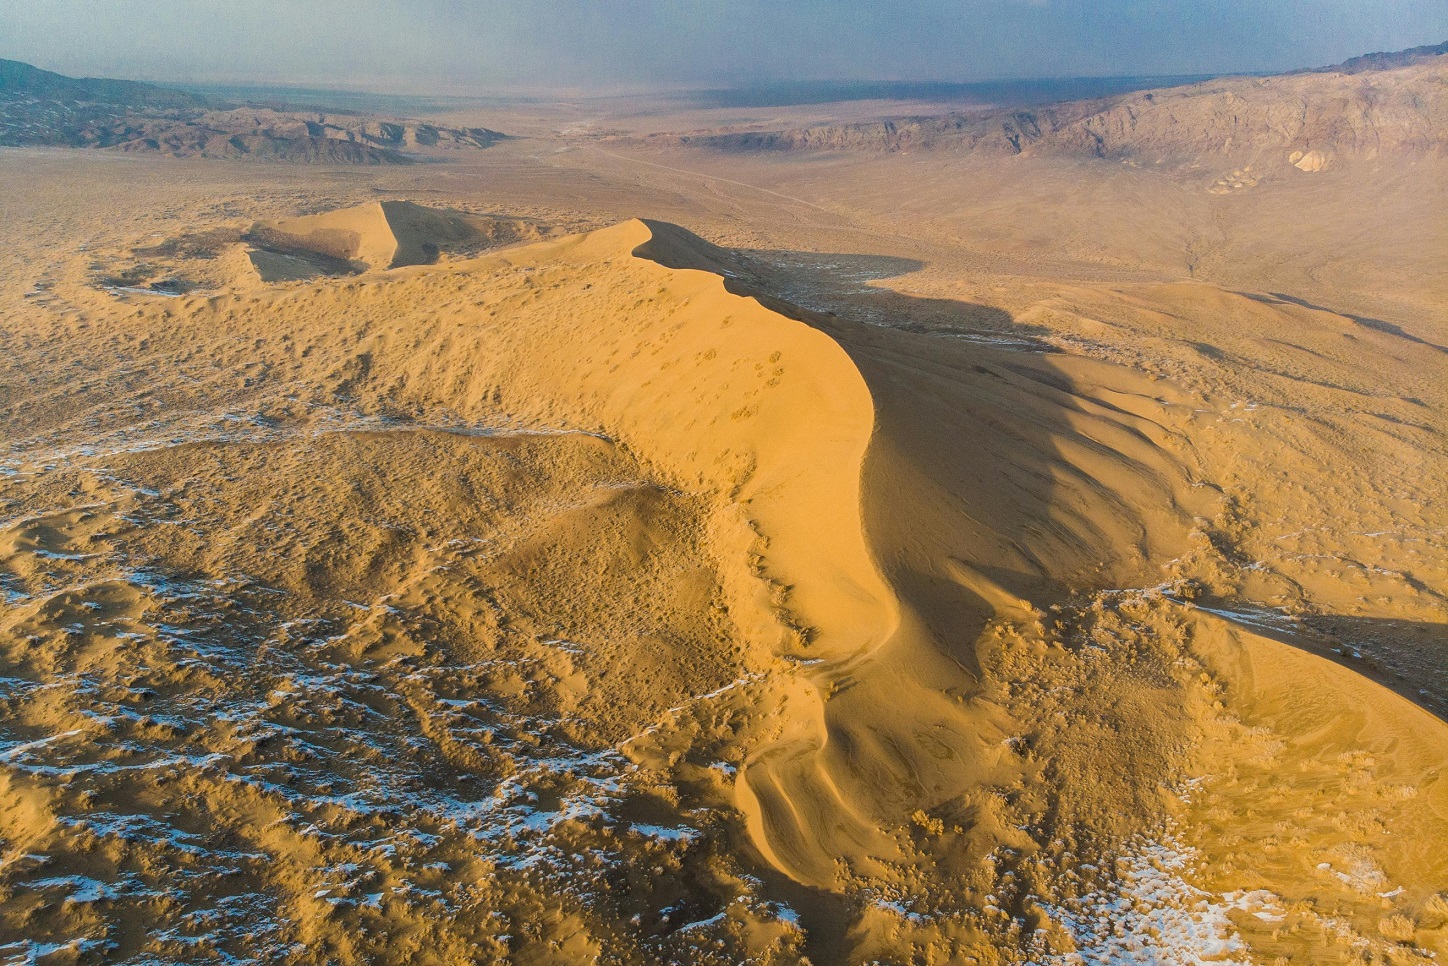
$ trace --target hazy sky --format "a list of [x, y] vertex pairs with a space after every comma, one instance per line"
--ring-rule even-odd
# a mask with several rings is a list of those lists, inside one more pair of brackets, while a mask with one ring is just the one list
[[1277, 70], [1336, 62], [1350, 55], [1448, 41], [1448, 0], [0, 0], [0, 55], [68, 73], [153, 79], [285, 82], [395, 88], [713, 84], [800, 79], [978, 80], [991, 78]]

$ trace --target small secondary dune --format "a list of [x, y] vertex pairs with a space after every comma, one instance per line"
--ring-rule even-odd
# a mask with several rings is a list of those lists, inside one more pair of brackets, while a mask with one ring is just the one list
[[307, 277], [308, 267], [313, 275], [389, 269], [436, 262], [444, 251], [468, 251], [542, 237], [539, 229], [521, 220], [496, 218], [428, 208], [408, 201], [384, 201], [342, 210], [255, 224], [247, 237], [253, 243], [252, 264], [264, 281], [284, 281]]

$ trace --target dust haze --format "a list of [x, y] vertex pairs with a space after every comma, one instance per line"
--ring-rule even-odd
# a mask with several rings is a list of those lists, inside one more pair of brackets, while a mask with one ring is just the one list
[[232, 3], [126, 0], [98, 4], [68, 0], [0, 0], [0, 55], [73, 74], [170, 80], [287, 83], [403, 89], [579, 88], [675, 85], [741, 85], [784, 80], [977, 80], [1010, 77], [1196, 74], [1277, 71], [1335, 62], [1355, 54], [1435, 42], [1448, 32], [1448, 11], [1437, 0], [1269, 0], [1162, 0], [928, 0], [921, 2], [698, 0], [683, 5], [656, 0], [575, 3], [433, 0], [405, 3], [388, 0]]

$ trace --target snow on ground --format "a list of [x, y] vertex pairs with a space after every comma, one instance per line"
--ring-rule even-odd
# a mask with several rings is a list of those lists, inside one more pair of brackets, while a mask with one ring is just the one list
[[1263, 890], [1216, 895], [1191, 884], [1199, 854], [1169, 830], [1156, 838], [1140, 838], [1117, 861], [1115, 882], [1062, 905], [1045, 907], [1050, 916], [1065, 927], [1079, 948], [1074, 952], [1041, 960], [1040, 966], [1197, 966], [1201, 964], [1246, 966], [1253, 962], [1227, 913], [1238, 909], [1268, 921], [1279, 921], [1284, 915], [1276, 896]]

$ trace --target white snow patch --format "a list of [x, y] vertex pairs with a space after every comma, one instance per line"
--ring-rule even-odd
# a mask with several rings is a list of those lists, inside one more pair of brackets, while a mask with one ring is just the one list
[[672, 828], [643, 824], [632, 824], [631, 829], [635, 833], [666, 842], [690, 842], [698, 838], [700, 833], [696, 830], [688, 827]]
[[1275, 922], [1283, 913], [1274, 895], [1261, 891], [1216, 895], [1194, 886], [1187, 880], [1199, 854], [1167, 832], [1159, 841], [1143, 840], [1117, 861], [1119, 881], [1059, 906], [1045, 906], [1046, 911], [1066, 928], [1077, 944], [1077, 951], [1044, 959], [1043, 966], [1117, 966], [1133, 962], [1155, 966], [1196, 966], [1200, 964], [1234, 964], [1246, 966], [1252, 962], [1227, 913], [1232, 910], [1243, 910]]

